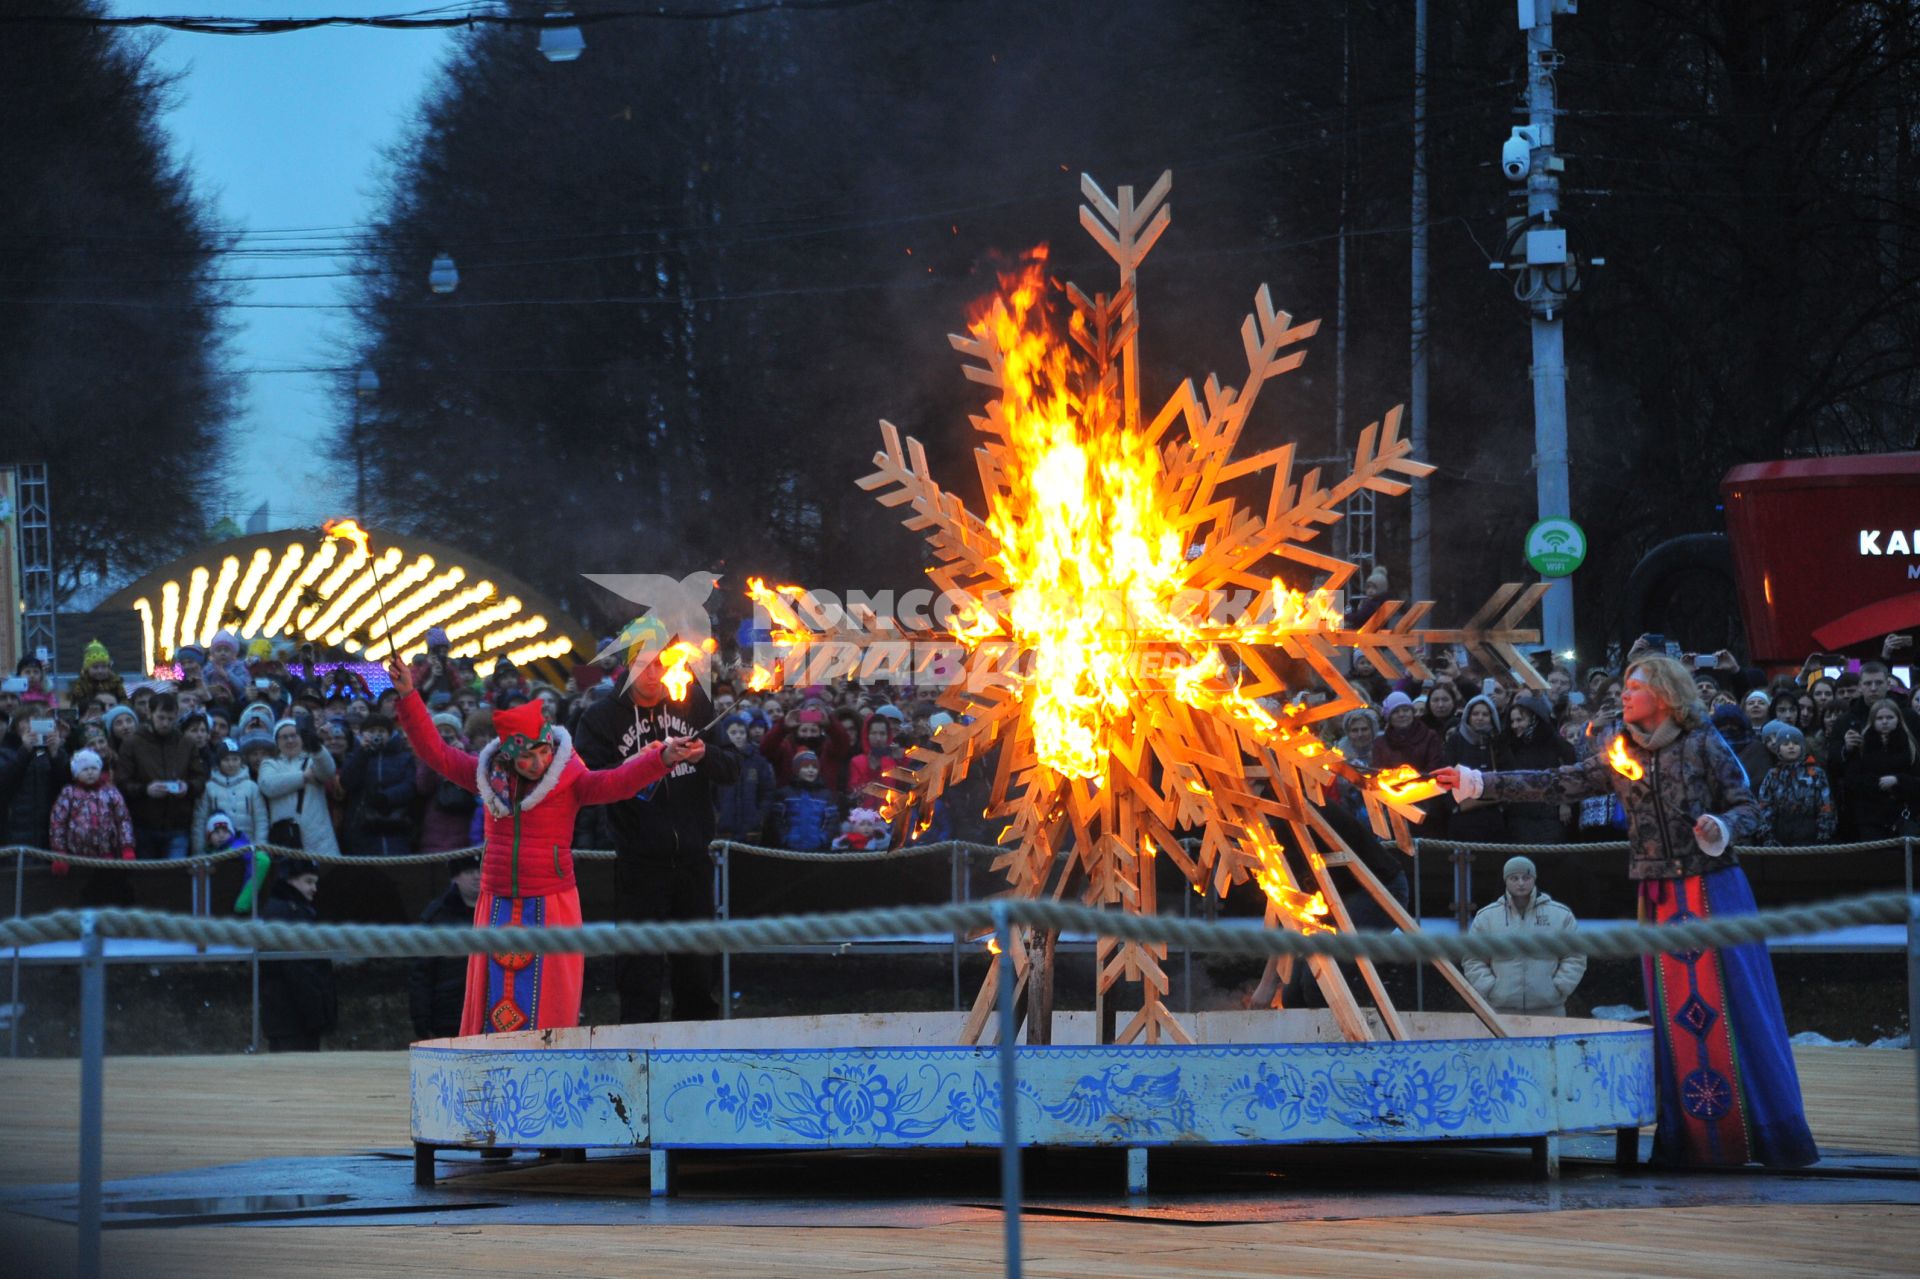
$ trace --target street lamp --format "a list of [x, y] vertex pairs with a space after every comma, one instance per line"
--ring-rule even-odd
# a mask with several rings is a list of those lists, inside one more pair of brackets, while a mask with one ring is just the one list
[[429, 276], [430, 290], [437, 295], [450, 294], [458, 288], [459, 274], [453, 259], [443, 250], [433, 260]]
[[365, 464], [364, 417], [366, 402], [378, 393], [380, 386], [379, 378], [371, 366], [362, 366], [358, 371], [355, 383], [353, 446], [356, 470], [356, 517], [365, 517]]
[[[584, 37], [580, 27], [571, 25], [550, 25], [541, 27], [538, 44], [539, 53], [550, 62], [561, 63], [577, 60], [585, 50]], [[569, 12], [548, 12], [545, 16], [550, 23], [565, 20], [574, 16]]]

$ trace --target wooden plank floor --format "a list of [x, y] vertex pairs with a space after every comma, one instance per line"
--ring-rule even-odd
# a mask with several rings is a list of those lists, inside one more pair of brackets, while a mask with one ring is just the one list
[[[1793, 1207], [1767, 1206], [1532, 1213], [1194, 1227], [1159, 1223], [1028, 1221], [1027, 1272], [1034, 1276], [1195, 1279], [1376, 1275], [1417, 1264], [1421, 1276], [1839, 1275], [1912, 1275], [1920, 1252], [1920, 1214], [1901, 1206]], [[296, 1274], [304, 1279], [447, 1275], [467, 1279], [604, 1276], [775, 1276], [1000, 1273], [1000, 1232], [995, 1223], [903, 1229], [811, 1229], [794, 1239], [744, 1227], [366, 1227], [139, 1230], [107, 1233], [107, 1275], [162, 1279], [223, 1275]], [[265, 1157], [335, 1153], [405, 1145], [407, 1118], [403, 1053], [310, 1056], [112, 1059], [108, 1067], [106, 1175], [117, 1178]], [[1825, 1048], [1796, 1051], [1815, 1136], [1839, 1148], [1916, 1153], [1914, 1058], [1907, 1052]], [[75, 1175], [77, 1063], [0, 1060], [0, 1184], [70, 1181]], [[69, 1275], [74, 1235], [68, 1226], [0, 1213], [8, 1276]]]

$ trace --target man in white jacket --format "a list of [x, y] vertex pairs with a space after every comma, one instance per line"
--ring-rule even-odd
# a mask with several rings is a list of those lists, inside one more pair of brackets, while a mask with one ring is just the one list
[[[1463, 973], [1475, 989], [1499, 1011], [1527, 1015], [1564, 1017], [1566, 999], [1579, 983], [1587, 965], [1586, 956], [1576, 954], [1554, 959], [1502, 959], [1491, 962], [1468, 958], [1462, 965]], [[1509, 859], [1503, 868], [1506, 890], [1502, 897], [1479, 911], [1472, 922], [1470, 933], [1532, 928], [1572, 931], [1579, 927], [1571, 911], [1536, 889], [1536, 865], [1523, 855]]]

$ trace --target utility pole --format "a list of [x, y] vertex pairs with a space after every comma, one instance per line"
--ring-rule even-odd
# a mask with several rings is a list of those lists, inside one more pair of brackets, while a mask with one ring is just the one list
[[[1514, 129], [1502, 151], [1502, 171], [1512, 181], [1525, 183], [1526, 216], [1510, 222], [1507, 248], [1510, 260], [1495, 265], [1517, 271], [1515, 292], [1530, 310], [1533, 357], [1531, 376], [1535, 416], [1535, 461], [1539, 518], [1571, 517], [1563, 322], [1566, 302], [1578, 284], [1560, 216], [1560, 176], [1565, 164], [1556, 153], [1555, 73], [1562, 59], [1554, 47], [1552, 20], [1557, 15], [1577, 12], [1577, 0], [1517, 0], [1519, 25], [1526, 33], [1528, 126]], [[1575, 648], [1572, 578], [1555, 578], [1543, 604], [1543, 640], [1555, 654]], [[1524, 251], [1517, 260], [1511, 257], [1518, 248]]]
[[[1428, 224], [1429, 212], [1428, 181], [1427, 66], [1428, 0], [1415, 0], [1413, 163], [1411, 203], [1410, 446], [1413, 459], [1428, 460]], [[1433, 599], [1431, 578], [1432, 530], [1429, 478], [1422, 477], [1412, 480], [1410, 511], [1410, 600], [1419, 601]]]

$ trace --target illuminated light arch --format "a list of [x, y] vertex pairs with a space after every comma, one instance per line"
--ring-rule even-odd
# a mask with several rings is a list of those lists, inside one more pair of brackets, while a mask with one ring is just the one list
[[379, 662], [395, 643], [406, 658], [424, 651], [426, 631], [437, 625], [447, 630], [457, 653], [478, 658], [476, 669], [487, 674], [503, 654], [519, 665], [564, 659], [571, 651], [594, 652], [592, 636], [561, 620], [567, 615], [556, 599], [498, 568], [437, 542], [372, 529], [371, 536], [387, 611], [383, 618], [366, 558], [315, 528], [254, 535], [208, 546], [147, 575], [102, 602], [101, 611], [131, 611], [139, 615], [146, 670], [167, 659], [184, 643], [208, 643], [219, 629], [233, 630], [244, 643], [260, 636], [321, 642]]

